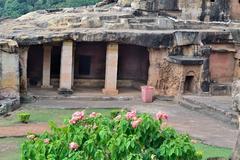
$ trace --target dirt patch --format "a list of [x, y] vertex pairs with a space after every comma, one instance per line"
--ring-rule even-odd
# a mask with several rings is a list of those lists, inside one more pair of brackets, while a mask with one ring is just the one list
[[35, 133], [37, 134], [42, 133], [47, 130], [48, 131], [50, 130], [48, 124], [46, 123], [39, 123], [37, 124], [24, 124], [13, 126], [4, 127], [0, 127], [0, 138], [5, 137], [13, 137], [24, 136], [28, 134], [29, 133]]

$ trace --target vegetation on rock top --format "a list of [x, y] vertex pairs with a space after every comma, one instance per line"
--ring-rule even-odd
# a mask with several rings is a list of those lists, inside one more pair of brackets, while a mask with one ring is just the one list
[[71, 7], [78, 7], [82, 6], [93, 5], [100, 1], [101, 0], [0, 0], [0, 17], [10, 17], [15, 18], [32, 11], [46, 9], [58, 8]]

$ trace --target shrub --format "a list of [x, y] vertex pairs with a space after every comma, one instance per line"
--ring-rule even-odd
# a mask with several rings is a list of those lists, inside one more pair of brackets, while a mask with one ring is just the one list
[[113, 110], [110, 112], [111, 118], [113, 118], [117, 116], [121, 113], [121, 110]]
[[24, 112], [17, 114], [19, 121], [23, 123], [28, 123], [30, 118], [30, 113]]
[[200, 160], [201, 156], [195, 149], [191, 143], [189, 136], [180, 134], [171, 128], [162, 128], [161, 125], [164, 120], [168, 118], [167, 114], [158, 113], [155, 118], [154, 118], [148, 114], [142, 114], [138, 116], [135, 111], [127, 112], [128, 113], [122, 112], [114, 118], [110, 118], [94, 112], [86, 117], [83, 111], [74, 113], [69, 121], [65, 120], [66, 125], [60, 128], [54, 123], [50, 121], [51, 133], [46, 132], [40, 135], [28, 135], [28, 140], [22, 144], [21, 155], [21, 160], [37, 160], [41, 159], [54, 160], [78, 160], [82, 159], [91, 160], [155, 160]]

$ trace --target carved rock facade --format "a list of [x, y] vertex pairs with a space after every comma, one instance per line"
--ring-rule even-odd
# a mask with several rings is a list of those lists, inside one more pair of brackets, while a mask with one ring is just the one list
[[0, 22], [1, 49], [0, 54], [0, 91], [3, 98], [19, 97], [19, 93], [26, 96], [29, 87], [52, 87], [59, 93], [70, 94], [77, 88], [92, 86], [102, 88], [104, 93], [110, 95], [116, 95], [121, 87], [138, 88], [142, 85], [150, 85], [156, 88], [156, 94], [166, 96], [178, 96], [182, 94], [198, 94], [207, 93], [215, 95], [231, 94], [231, 84], [233, 80], [240, 78], [240, 50], [239, 46], [240, 42], [239, 3], [235, 1], [217, 0], [213, 1], [205, 0], [180, 0], [176, 1], [156, 0], [138, 0], [126, 1], [122, 0], [115, 3], [111, 1], [105, 1], [95, 7], [91, 6], [87, 7], [61, 9], [48, 11], [44, 10], [32, 12], [15, 19], [7, 19]]

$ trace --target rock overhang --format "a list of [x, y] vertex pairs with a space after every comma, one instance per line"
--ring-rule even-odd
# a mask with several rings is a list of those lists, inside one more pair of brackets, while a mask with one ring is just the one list
[[[150, 48], [164, 48], [187, 45], [197, 44], [222, 43], [227, 43], [240, 42], [240, 41], [236, 33], [239, 33], [240, 24], [224, 23], [211, 22], [211, 23], [196, 21], [184, 21], [165, 16], [134, 16], [135, 10], [128, 7], [96, 8], [92, 6], [91, 7], [69, 8], [48, 12], [50, 11], [39, 11], [31, 12], [17, 19], [9, 20], [3, 20], [0, 24], [0, 37], [2, 38], [15, 40], [20, 45], [34, 45], [55, 42], [60, 42], [66, 40], [73, 40], [77, 42], [87, 41], [88, 42], [114, 42], [128, 44], [138, 45]], [[233, 31], [235, 35], [232, 35]]]

